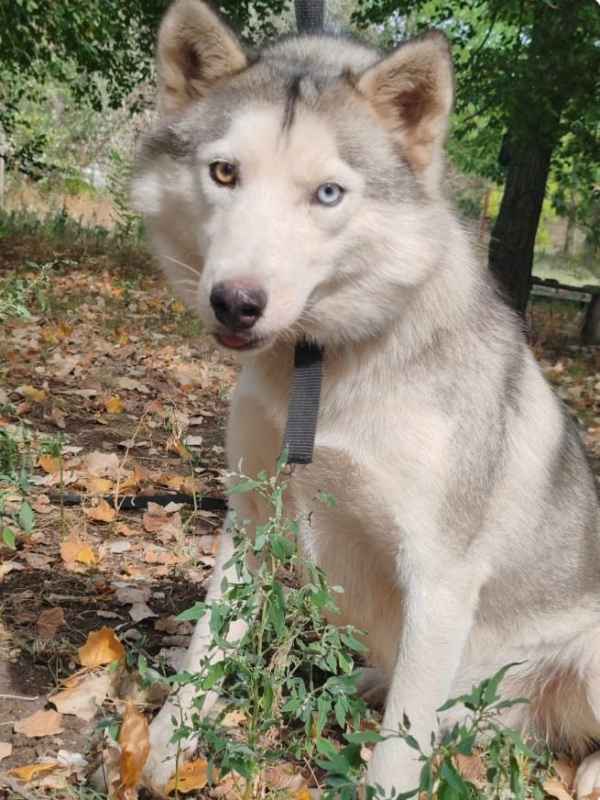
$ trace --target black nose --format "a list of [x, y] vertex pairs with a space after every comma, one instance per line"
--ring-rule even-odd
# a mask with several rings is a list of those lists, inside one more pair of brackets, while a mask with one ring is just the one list
[[210, 302], [217, 320], [228, 327], [234, 329], [251, 329], [263, 313], [267, 302], [267, 294], [263, 289], [257, 286], [237, 281], [223, 281], [216, 284], [211, 291]]

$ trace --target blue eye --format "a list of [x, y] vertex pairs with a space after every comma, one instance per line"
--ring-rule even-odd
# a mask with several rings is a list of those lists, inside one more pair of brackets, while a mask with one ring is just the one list
[[344, 194], [344, 190], [338, 185], [334, 183], [325, 183], [318, 187], [314, 196], [314, 201], [322, 205], [331, 206], [337, 205], [341, 200]]

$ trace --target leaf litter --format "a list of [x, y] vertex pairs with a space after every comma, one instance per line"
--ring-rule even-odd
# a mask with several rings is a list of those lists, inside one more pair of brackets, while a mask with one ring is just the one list
[[[119, 742], [102, 754], [116, 797], [134, 800], [147, 751], [147, 720], [131, 701], [124, 707], [121, 698], [128, 693], [143, 710], [159, 706], [163, 697], [151, 697], [125, 669], [123, 642], [145, 638], [140, 657], [178, 664], [192, 627], [177, 620], [178, 614], [202, 598], [218, 547], [219, 515], [150, 503], [141, 513], [120, 510], [119, 499], [126, 495], [151, 497], [170, 492], [222, 495], [226, 471], [223, 452], [223, 422], [237, 369], [215, 350], [159, 281], [144, 271], [120, 273], [102, 258], [54, 270], [47, 311], [5, 326], [0, 342], [0, 358], [5, 365], [1, 388], [0, 430], [16, 441], [19, 452], [31, 467], [28, 501], [34, 525], [27, 535], [17, 533], [15, 547], [0, 550], [0, 692], [16, 699], [2, 702], [14, 723], [0, 744], [3, 770], [44, 791], [84, 779], [88, 765], [82, 753], [99, 719], [112, 719], [116, 709], [125, 714]], [[600, 463], [600, 354], [572, 343], [538, 342], [534, 342], [544, 370], [578, 421], [594, 463]], [[267, 778], [273, 788], [297, 799], [312, 797], [298, 772], [285, 765], [272, 767]], [[206, 762], [199, 759], [180, 772], [178, 792], [199, 791], [206, 785]], [[545, 791], [561, 800], [570, 797], [572, 775], [549, 781]], [[474, 783], [482, 781], [480, 756], [475, 752], [459, 765]], [[231, 776], [212, 791], [213, 796], [238, 796], [243, 786]], [[16, 481], [4, 513], [18, 514], [25, 500]], [[231, 726], [244, 726], [243, 715], [226, 719]], [[61, 688], [52, 692], [52, 676], [60, 678]], [[67, 501], [73, 494], [81, 500], [77, 506]], [[27, 439], [19, 433], [27, 420]], [[43, 741], [41, 750], [29, 743]], [[11, 266], [21, 270], [22, 259]]]

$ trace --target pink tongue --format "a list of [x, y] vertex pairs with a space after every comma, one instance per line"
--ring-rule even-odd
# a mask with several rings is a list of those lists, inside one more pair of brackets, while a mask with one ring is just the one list
[[235, 348], [243, 346], [249, 343], [250, 339], [224, 333], [219, 335], [222, 342], [227, 346]]

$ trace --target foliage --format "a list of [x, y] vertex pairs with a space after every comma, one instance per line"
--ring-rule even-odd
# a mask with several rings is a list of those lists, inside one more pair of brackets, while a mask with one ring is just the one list
[[[363, 701], [355, 696], [355, 653], [365, 650], [352, 628], [339, 628], [323, 620], [323, 615], [335, 613], [336, 607], [323, 572], [298, 552], [297, 543], [301, 523], [283, 517], [283, 498], [287, 485], [281, 474], [270, 478], [262, 472], [257, 480], [243, 479], [231, 492], [256, 491], [270, 505], [271, 515], [264, 525], [258, 526], [253, 538], [248, 535], [242, 520], [235, 520], [236, 553], [232, 560], [239, 582], [225, 584], [222, 599], [208, 604], [200, 603], [180, 617], [189, 620], [209, 614], [213, 643], [197, 673], [176, 675], [176, 683], [192, 683], [198, 690], [197, 708], [200, 712], [207, 691], [221, 681], [230, 702], [216, 719], [197, 719], [196, 724], [222, 775], [233, 770], [247, 780], [249, 789], [265, 765], [286, 755], [294, 759], [313, 758], [324, 730], [332, 717], [343, 730], [349, 724], [356, 728], [366, 711]], [[244, 741], [238, 741], [222, 724], [224, 718], [233, 708], [246, 718]], [[251, 625], [240, 641], [230, 642], [226, 638], [231, 625], [242, 618]], [[213, 664], [216, 649], [224, 649], [225, 659]], [[293, 578], [301, 572], [308, 580], [299, 587]], [[249, 561], [258, 564], [251, 574], [248, 568]], [[181, 729], [177, 736], [189, 736], [189, 730]], [[324, 495], [321, 501], [332, 503], [332, 499]]]
[[[332, 592], [322, 571], [298, 552], [297, 541], [301, 525], [310, 524], [310, 519], [291, 521], [283, 516], [283, 499], [287, 484], [280, 473], [272, 478], [261, 472], [257, 480], [244, 478], [231, 492], [257, 491], [271, 508], [270, 518], [250, 537], [239, 519], [233, 523], [237, 549], [230, 563], [236, 567], [237, 582], [224, 584], [222, 600], [197, 604], [179, 618], [191, 621], [209, 614], [212, 645], [197, 673], [180, 673], [170, 680], [176, 685], [191, 684], [197, 690], [196, 709], [201, 712], [207, 692], [220, 684], [228, 700], [217, 716], [195, 717], [194, 729], [209, 752], [208, 774], [222, 778], [233, 771], [244, 780], [243, 797], [254, 796], [268, 766], [279, 761], [314, 762], [325, 772], [323, 798], [351, 800], [360, 796], [368, 747], [384, 738], [369, 720], [365, 703], [354, 695], [356, 653], [365, 649], [352, 628], [339, 628], [323, 621], [323, 614], [337, 611]], [[444, 733], [428, 755], [410, 733], [409, 720], [398, 733], [424, 762], [418, 791], [443, 799], [502, 797], [508, 792], [517, 799], [531, 797], [541, 800], [544, 795], [539, 775], [549, 767], [550, 754], [536, 755], [519, 735], [503, 726], [500, 712], [524, 700], [502, 701], [497, 691], [508, 666], [464, 696], [447, 702], [440, 712], [462, 704], [467, 712], [463, 721]], [[459, 758], [471, 756], [480, 737], [488, 741], [477, 784], [460, 772]], [[228, 641], [230, 625], [244, 619], [250, 626], [238, 641]], [[242, 735], [234, 735], [226, 722], [233, 714], [244, 720]], [[367, 788], [366, 797], [385, 797], [383, 790]], [[176, 739], [189, 737], [191, 730], [180, 726]], [[303, 573], [306, 583], [299, 587], [292, 576]], [[320, 492], [319, 502], [336, 503], [331, 497]], [[342, 746], [335, 745], [331, 737], [345, 740]], [[215, 659], [216, 651], [223, 650], [224, 659]], [[257, 564], [251, 574], [247, 564]]]

